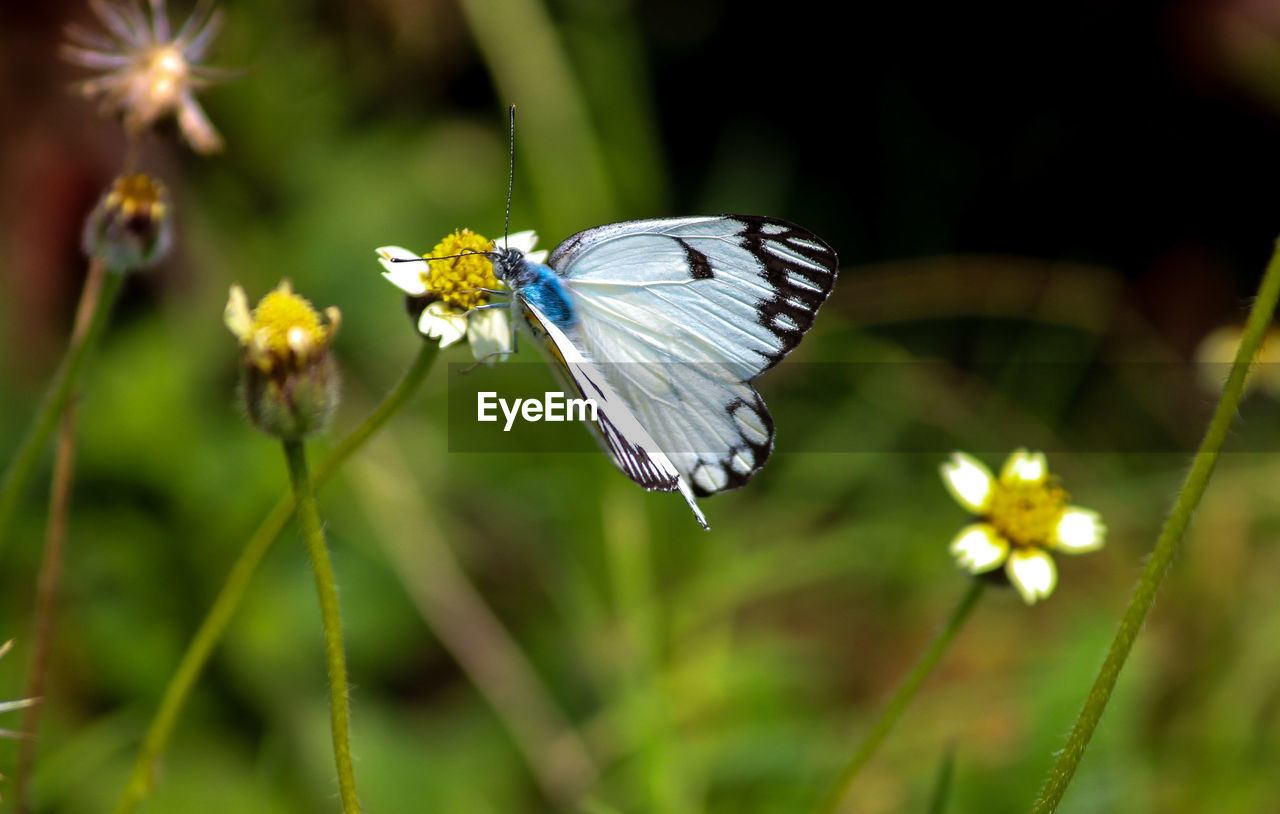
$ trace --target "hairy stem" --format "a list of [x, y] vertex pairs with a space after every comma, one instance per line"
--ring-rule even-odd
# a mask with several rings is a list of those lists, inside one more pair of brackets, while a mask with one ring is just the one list
[[1192, 516], [1207, 486], [1243, 395], [1248, 374], [1274, 312], [1280, 292], [1280, 243], [1276, 245], [1247, 321], [1242, 339], [1221, 397], [1172, 510], [1167, 518], [1103, 663], [1063, 749], [1059, 752], [1033, 807], [1034, 814], [1048, 814], [1055, 811], [1074, 774], [1111, 695], [1119, 675]]
[[350, 747], [350, 720], [349, 691], [341, 626], [341, 618], [336, 582], [315, 501], [307, 465], [304, 445], [301, 440], [288, 440], [284, 444], [298, 517], [314, 573], [324, 635], [331, 708], [331, 729], [340, 796], [344, 814], [359, 814], [360, 809], [355, 786], [354, 770]]
[[[180, 714], [214, 649], [225, 633], [263, 559], [293, 513], [294, 497], [289, 493], [278, 501], [251, 536], [232, 568], [217, 597], [188, 646], [178, 667], [166, 688], [158, 709], [149, 726], [125, 789], [115, 808], [115, 814], [130, 814], [153, 790], [155, 779], [155, 766], [168, 743]], [[413, 364], [397, 386], [363, 423], [335, 447], [315, 469], [312, 488], [319, 488], [398, 411], [403, 407], [425, 379], [438, 353], [437, 345], [424, 343]]]

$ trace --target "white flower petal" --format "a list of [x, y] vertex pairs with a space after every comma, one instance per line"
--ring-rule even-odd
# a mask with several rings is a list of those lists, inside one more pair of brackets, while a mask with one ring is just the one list
[[465, 315], [452, 311], [443, 302], [432, 302], [421, 314], [418, 325], [419, 332], [428, 339], [439, 340], [439, 348], [446, 348], [462, 340], [467, 335], [468, 319]]
[[223, 140], [191, 92], [187, 91], [180, 94], [176, 107], [178, 124], [181, 132], [193, 149], [202, 154], [209, 154], [220, 152], [223, 147]]
[[1106, 528], [1099, 514], [1090, 510], [1072, 506], [1068, 506], [1064, 511], [1055, 531], [1053, 546], [1056, 550], [1074, 554], [1090, 552], [1099, 549], [1104, 545]]
[[286, 335], [286, 343], [298, 358], [304, 358], [309, 356], [314, 347], [314, 341], [311, 333], [299, 326], [294, 326], [289, 329]]
[[1057, 582], [1057, 573], [1055, 563], [1050, 555], [1038, 549], [1018, 549], [1011, 552], [1005, 567], [1006, 573], [1010, 581], [1019, 592], [1026, 603], [1030, 605], [1041, 599], [1047, 598], [1053, 591]]
[[506, 248], [513, 248], [518, 250], [527, 256], [532, 252], [537, 240], [536, 232], [532, 230], [527, 230], [511, 234], [505, 238], [499, 238], [494, 240], [495, 249]]
[[271, 331], [264, 327], [258, 327], [252, 331], [247, 343], [250, 355], [256, 357], [265, 357], [269, 355], [270, 351], [270, 347]]
[[385, 246], [375, 249], [376, 253], [382, 258], [384, 262], [392, 259], [403, 260], [423, 260], [422, 256], [412, 251], [400, 246]]
[[231, 332], [243, 343], [247, 344], [253, 330], [253, 319], [249, 308], [246, 293], [240, 285], [233, 285], [230, 290], [228, 301], [224, 311], [224, 322]]
[[1003, 467], [1000, 477], [1002, 483], [1013, 485], [1020, 483], [1036, 484], [1044, 482], [1048, 476], [1047, 460], [1042, 452], [1029, 453], [1026, 449], [1019, 448], [1013, 452]]
[[382, 276], [398, 288], [412, 296], [421, 296], [427, 293], [428, 288], [426, 280], [426, 273], [425, 264], [398, 263], [395, 268], [385, 271]]
[[945, 484], [955, 499], [965, 508], [975, 514], [980, 514], [989, 507], [994, 484], [994, 480], [990, 472], [980, 461], [962, 452], [954, 452], [950, 460], [939, 468]]
[[511, 326], [507, 308], [490, 308], [472, 313], [468, 320], [467, 340], [477, 361], [484, 361], [491, 367], [500, 357], [495, 354], [511, 351]]
[[422, 257], [406, 249], [396, 246], [378, 247], [379, 262], [385, 270], [383, 276], [391, 283], [412, 296], [421, 296], [427, 292], [427, 283], [428, 264]]
[[971, 573], [977, 574], [992, 570], [1004, 562], [1010, 551], [1010, 544], [989, 524], [973, 524], [962, 530], [950, 544], [950, 551], [957, 559], [958, 564]]

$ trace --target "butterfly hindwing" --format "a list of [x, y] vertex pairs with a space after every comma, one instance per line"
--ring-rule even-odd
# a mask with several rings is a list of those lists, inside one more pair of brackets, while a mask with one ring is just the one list
[[[774, 427], [764, 402], [749, 383], [735, 382], [714, 364], [672, 364], [667, 373], [672, 395], [665, 404], [641, 398], [632, 400], [635, 415], [662, 447], [672, 462], [692, 486], [695, 494], [705, 496], [744, 485], [764, 464], [772, 451]], [[620, 394], [635, 392], [632, 384], [624, 379], [616, 391]], [[613, 365], [603, 367], [606, 373], [615, 371]]]
[[793, 224], [765, 217], [732, 215], [635, 221], [602, 226], [575, 235], [556, 248], [548, 262], [572, 294], [583, 351], [598, 364], [602, 374], [697, 494], [704, 495], [743, 485], [762, 466], [772, 450], [773, 422], [750, 380], [779, 361], [797, 345], [833, 286], [837, 263], [836, 254], [821, 239]]
[[687, 481], [681, 478], [680, 471], [633, 413], [625, 400], [617, 394], [607, 378], [598, 367], [583, 355], [574, 340], [530, 302], [521, 300], [520, 309], [531, 332], [544, 343], [549, 360], [562, 386], [573, 389], [583, 398], [592, 400], [596, 405], [595, 420], [591, 422], [593, 432], [601, 446], [621, 470], [635, 482], [648, 490], [682, 492], [701, 525], [707, 526], [705, 518], [693, 499], [693, 493]]

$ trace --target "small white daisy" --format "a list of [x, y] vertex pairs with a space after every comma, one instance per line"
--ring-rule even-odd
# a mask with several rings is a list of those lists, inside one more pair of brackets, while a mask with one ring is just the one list
[[1057, 585], [1057, 570], [1050, 551], [1076, 555], [1103, 547], [1106, 528], [1097, 512], [1066, 504], [1069, 496], [1049, 473], [1044, 453], [1018, 449], [1010, 456], [997, 479], [979, 460], [958, 451], [940, 468], [945, 485], [959, 504], [981, 520], [963, 528], [949, 546], [959, 565], [975, 575], [1004, 566], [1005, 575], [1029, 605], [1048, 597]]

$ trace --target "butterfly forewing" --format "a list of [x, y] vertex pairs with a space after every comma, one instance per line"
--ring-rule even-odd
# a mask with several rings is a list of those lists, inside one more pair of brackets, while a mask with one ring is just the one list
[[[593, 228], [569, 238], [554, 251], [547, 263], [562, 276], [575, 296], [588, 342], [657, 335], [659, 350], [670, 351], [686, 361], [718, 361], [733, 365], [744, 381], [773, 365], [798, 344], [834, 284], [837, 262], [835, 252], [817, 236], [787, 221], [757, 216], [729, 215], [635, 221]], [[603, 325], [605, 331], [590, 330]]]

